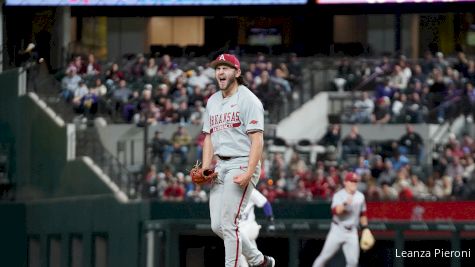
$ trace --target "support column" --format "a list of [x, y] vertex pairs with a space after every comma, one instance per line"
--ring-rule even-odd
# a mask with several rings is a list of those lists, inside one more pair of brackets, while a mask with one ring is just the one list
[[413, 59], [418, 59], [419, 57], [419, 27], [420, 23], [419, 16], [418, 14], [412, 14], [410, 20], [410, 33], [411, 39], [410, 37], [411, 47], [411, 52], [410, 57]]
[[71, 42], [71, 12], [70, 7], [57, 7], [56, 10], [54, 28], [54, 35], [52, 39], [51, 56], [51, 64], [54, 69], [64, 66], [66, 62], [69, 50], [69, 46]]

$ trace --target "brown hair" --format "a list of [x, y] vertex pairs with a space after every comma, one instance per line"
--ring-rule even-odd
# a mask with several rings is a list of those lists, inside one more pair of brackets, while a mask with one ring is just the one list
[[243, 76], [240, 76], [236, 78], [236, 80], [239, 85], [243, 85], [247, 87], [249, 86], [245, 80], [244, 80]]

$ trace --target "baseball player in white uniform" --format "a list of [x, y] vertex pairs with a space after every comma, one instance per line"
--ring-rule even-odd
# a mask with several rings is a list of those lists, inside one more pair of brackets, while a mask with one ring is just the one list
[[[240, 222], [239, 226], [241, 234], [247, 236], [251, 242], [257, 247], [256, 240], [259, 234], [261, 227], [256, 221], [254, 210], [255, 207], [263, 208], [264, 214], [268, 220], [269, 224], [267, 230], [270, 231], [274, 231], [275, 229], [273, 213], [272, 207], [270, 203], [265, 196], [256, 189], [252, 191], [248, 204], [242, 213]], [[247, 267], [249, 266], [244, 256], [240, 258], [240, 267]]]
[[325, 266], [326, 262], [341, 248], [342, 248], [346, 261], [346, 267], [356, 267], [358, 263], [360, 250], [357, 227], [360, 223], [362, 228], [366, 228], [368, 224], [366, 213], [366, 207], [365, 198], [363, 194], [357, 190], [357, 185], [359, 178], [357, 174], [349, 171], [345, 176], [344, 183], [344, 188], [334, 194], [331, 205], [333, 216], [331, 226], [320, 255], [317, 257], [312, 266], [317, 267]]
[[263, 147], [264, 113], [263, 106], [259, 99], [243, 84], [239, 60], [232, 54], [221, 54], [210, 65], [215, 68], [215, 76], [220, 90], [211, 96], [207, 103], [204, 119], [203, 131], [206, 135], [203, 146], [202, 168], [209, 168], [214, 155], [218, 160], [215, 170], [219, 173], [218, 180], [213, 185], [210, 192], [210, 207], [211, 227], [214, 232], [224, 240], [225, 252], [225, 267], [238, 267], [240, 255], [244, 255], [249, 264], [253, 266], [274, 267], [275, 262], [274, 258], [262, 254], [246, 235], [241, 234], [239, 226], [239, 220], [259, 179], [260, 163]]

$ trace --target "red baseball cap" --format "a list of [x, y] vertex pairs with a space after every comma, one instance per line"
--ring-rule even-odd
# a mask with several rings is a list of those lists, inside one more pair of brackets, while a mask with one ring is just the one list
[[359, 180], [359, 178], [357, 174], [353, 172], [348, 172], [345, 176], [345, 182], [347, 181], [354, 182], [358, 182]]
[[236, 56], [235, 56], [231, 54], [220, 54], [215, 60], [210, 63], [211, 67], [215, 68], [219, 65], [223, 64], [238, 69], [240, 69], [240, 63]]

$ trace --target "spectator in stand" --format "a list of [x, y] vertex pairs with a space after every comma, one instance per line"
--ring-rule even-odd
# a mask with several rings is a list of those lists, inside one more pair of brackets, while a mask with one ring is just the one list
[[190, 120], [191, 123], [195, 125], [202, 125], [205, 109], [203, 105], [203, 102], [199, 100], [196, 100], [194, 105], [191, 111]]
[[164, 54], [161, 59], [161, 62], [159, 66], [158, 67], [158, 71], [161, 76], [164, 76], [169, 73], [169, 71], [173, 69], [174, 68], [176, 64], [173, 63], [169, 54]]
[[149, 198], [155, 198], [159, 196], [157, 188], [158, 178], [156, 171], [156, 167], [152, 164], [153, 165], [148, 166], [143, 182], [143, 196], [145, 196]]
[[428, 50], [427, 49], [424, 53], [424, 58], [422, 63], [421, 64], [422, 71], [425, 75], [429, 75], [432, 71], [434, 68], [434, 60], [432, 52]]
[[90, 120], [94, 119], [95, 116], [98, 110], [98, 97], [96, 91], [97, 90], [93, 88], [89, 88], [88, 93], [81, 98], [80, 100], [79, 109], [79, 113], [82, 113], [86, 118]]
[[94, 54], [89, 54], [88, 57], [88, 62], [85, 64], [83, 64], [81, 69], [79, 73], [86, 76], [90, 77], [94, 77], [98, 76], [101, 72], [101, 67], [96, 61]]
[[177, 130], [173, 134], [171, 140], [173, 146], [174, 152], [180, 155], [181, 161], [183, 165], [187, 163], [188, 153], [191, 142], [192, 139], [187, 130], [184, 126], [180, 124]]
[[301, 62], [300, 62], [296, 53], [290, 53], [287, 64], [287, 66], [289, 73], [289, 81], [294, 85], [292, 86], [298, 85], [300, 84], [300, 80], [302, 76], [302, 67]]
[[182, 202], [185, 198], [185, 189], [183, 184], [179, 182], [178, 178], [173, 178], [164, 192], [162, 198], [165, 201]]
[[73, 98], [76, 90], [79, 86], [79, 82], [83, 79], [78, 75], [77, 74], [77, 68], [73, 66], [70, 66], [66, 71], [67, 75], [66, 76], [62, 78], [61, 82], [62, 96], [66, 101], [66, 102], [70, 102]]
[[208, 196], [205, 190], [202, 189], [201, 185], [195, 184], [194, 189], [190, 191], [187, 192], [186, 196], [187, 200], [198, 203], [201, 202], [207, 202], [208, 200]]
[[154, 57], [150, 57], [147, 62], [147, 64], [145, 68], [144, 69], [144, 74], [145, 82], [149, 83], [154, 84], [158, 82], [158, 67], [157, 65]]
[[204, 140], [206, 136], [203, 132], [200, 132], [195, 138], [194, 145], [195, 143], [196, 153], [196, 157], [197, 159], [201, 159], [202, 158], [202, 154], [203, 150]]
[[121, 81], [120, 79], [119, 85], [116, 89], [112, 91], [112, 100], [116, 114], [122, 114], [123, 109], [125, 105], [128, 101], [132, 94], [132, 92], [127, 85], [126, 81], [122, 79]]
[[406, 127], [406, 133], [402, 136], [401, 137], [398, 142], [398, 148], [401, 154], [406, 155], [408, 154], [417, 156], [417, 161], [419, 165], [423, 160], [424, 154], [424, 142], [422, 138], [418, 133], [414, 131], [414, 127], [411, 125], [407, 124]]
[[107, 95], [107, 88], [102, 82], [101, 78], [96, 78], [92, 87], [93, 88], [94, 88], [97, 93], [99, 97], [103, 97]]
[[413, 174], [412, 173], [410, 180], [410, 186], [412, 193], [413, 191], [414, 197], [415, 199], [424, 200], [430, 199], [429, 198], [429, 194], [427, 186], [421, 181], [417, 175]]
[[121, 80], [124, 80], [125, 76], [123, 72], [120, 69], [118, 64], [117, 63], [113, 63], [110, 68], [110, 69], [107, 70], [105, 74], [107, 87], [108, 85], [109, 87], [109, 89], [115, 89], [118, 84], [119, 84]]
[[354, 105], [357, 111], [357, 121], [353, 123], [370, 123], [371, 119], [371, 114], [373, 113], [374, 107], [374, 101], [370, 98], [368, 93], [367, 91], [363, 91], [360, 99], [356, 101]]
[[381, 200], [392, 201], [394, 201], [398, 199], [398, 194], [396, 190], [387, 182], [383, 182], [381, 186], [382, 186], [381, 193]]
[[74, 92], [74, 96], [72, 101], [74, 108], [75, 109], [79, 108], [80, 104], [81, 104], [81, 100], [84, 96], [88, 94], [89, 90], [87, 86], [83, 80], [81, 80], [80, 82], [79, 80], [78, 86]]
[[426, 106], [421, 102], [420, 94], [414, 91], [410, 94], [407, 102], [406, 103], [405, 111], [406, 115], [406, 120], [410, 123], [423, 123], [426, 116], [427, 116], [428, 110]]
[[398, 149], [394, 149], [393, 151], [393, 155], [390, 159], [392, 163], [392, 165], [395, 171], [398, 172], [409, 164], [409, 159], [405, 156], [400, 153]]
[[199, 66], [196, 70], [195, 74], [188, 79], [188, 84], [190, 87], [194, 87], [205, 88], [207, 84], [213, 82], [204, 72], [204, 68], [201, 66]]
[[188, 97], [188, 105], [190, 106], [194, 106], [198, 100], [199, 101], [203, 104], [204, 99], [202, 87], [203, 89], [205, 87], [195, 86], [193, 87], [193, 91]]
[[176, 121], [176, 116], [177, 118], [176, 111], [176, 110], [171, 100], [170, 98], [166, 99], [165, 100], [164, 106], [161, 113], [160, 121], [164, 122], [165, 123], [170, 123]]
[[389, 97], [387, 98], [392, 99], [395, 91], [394, 90], [394, 89], [389, 86], [389, 79], [385, 78], [383, 78], [383, 80], [377, 84], [374, 96], [375, 99], [378, 100], [384, 97]]
[[145, 74], [145, 70], [146, 66], [147, 66], [145, 56], [144, 58], [143, 54], [138, 54], [136, 58], [136, 60], [132, 66], [131, 65], [130, 73], [133, 78], [140, 82], [143, 78]]
[[170, 158], [171, 154], [173, 151], [172, 145], [170, 141], [161, 137], [161, 132], [159, 131], [155, 131], [154, 137], [152, 138], [151, 143], [151, 159], [152, 163], [156, 164], [160, 163], [163, 164], [167, 164], [170, 162]]
[[382, 97], [377, 100], [377, 104], [372, 115], [371, 116], [371, 122], [377, 124], [384, 124], [388, 123], [391, 119], [390, 108], [390, 99], [387, 97]]
[[345, 160], [347, 159], [348, 155], [352, 154], [356, 155], [360, 155], [363, 152], [364, 148], [364, 144], [363, 139], [359, 133], [358, 127], [356, 126], [352, 126], [350, 132], [343, 140], [342, 145], [342, 159]]
[[184, 123], [190, 123], [191, 111], [188, 107], [188, 105], [186, 101], [182, 101], [179, 105], [177, 110], [176, 111], [177, 117], [177, 121], [175, 122]]
[[460, 175], [456, 175], [453, 180], [452, 191], [452, 197], [457, 200], [463, 200], [468, 199], [472, 192], [472, 188], [471, 187], [468, 183], [466, 178], [465, 178]]
[[348, 58], [344, 57], [345, 58], [342, 58], [338, 66], [336, 76], [333, 81], [334, 88], [338, 91], [343, 92], [341, 91], [346, 91], [353, 87], [356, 76], [352, 66]]
[[290, 191], [289, 196], [292, 199], [298, 201], [312, 201], [313, 197], [313, 195], [310, 189], [306, 187], [305, 182], [304, 180], [300, 179], [298, 182], [297, 188], [294, 190]]
[[392, 161], [388, 158], [386, 158], [386, 160], [384, 162], [384, 170], [380, 175], [378, 179], [378, 183], [382, 185], [383, 183], [387, 183], [391, 185], [395, 181], [396, 177], [396, 172], [393, 167]]
[[165, 83], [162, 83], [158, 85], [154, 96], [153, 96], [155, 104], [161, 108], [164, 108], [167, 100], [171, 100], [171, 98], [169, 90], [169, 86]]
[[395, 92], [393, 100], [391, 110], [392, 115], [391, 122], [396, 123], [405, 123], [407, 120], [407, 114], [406, 110], [407, 106], [407, 98], [406, 94], [398, 92]]
[[341, 131], [340, 133], [341, 128], [339, 124], [333, 124], [329, 126], [327, 131], [320, 141], [319, 140], [318, 144], [327, 148], [331, 146], [335, 148], [337, 147], [341, 137]]

